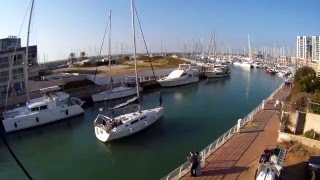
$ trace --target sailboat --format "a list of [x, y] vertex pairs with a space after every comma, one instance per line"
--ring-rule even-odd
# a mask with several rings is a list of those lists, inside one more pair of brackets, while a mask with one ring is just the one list
[[[110, 74], [110, 82], [109, 80], [110, 89], [96, 93], [91, 95], [93, 102], [94, 102], [110, 100], [121, 98], [129, 96], [132, 96], [136, 94], [136, 88], [137, 84], [129, 80], [126, 80], [121, 86], [113, 88], [112, 86], [113, 82], [112, 77]], [[109, 65], [110, 69], [109, 72], [111, 73], [111, 10], [109, 13], [109, 50], [108, 54], [109, 60]], [[141, 89], [143, 88], [139, 88], [139, 91], [143, 90]]]
[[84, 113], [84, 111], [81, 106], [85, 102], [80, 99], [74, 97], [70, 97], [70, 95], [64, 92], [56, 92], [61, 89], [58, 86], [46, 88], [39, 91], [45, 92], [47, 93], [43, 97], [32, 99], [29, 98], [28, 85], [27, 86], [28, 80], [28, 55], [29, 39], [31, 19], [32, 16], [34, 0], [32, 1], [28, 28], [27, 41], [25, 61], [24, 65], [25, 85], [27, 93], [27, 100], [26, 105], [10, 110], [3, 112], [4, 121], [2, 121], [4, 128], [6, 132], [10, 132], [24, 129], [33, 127], [52, 122], [60, 120], [74, 116]]
[[[96, 118], [94, 122], [95, 135], [99, 140], [103, 142], [107, 142], [118, 139], [126, 137], [145, 129], [157, 121], [163, 116], [164, 110], [161, 101], [162, 101], [160, 96], [160, 106], [152, 109], [141, 110], [139, 103], [138, 108], [135, 112], [128, 113], [115, 117], [103, 115], [99, 114]], [[134, 51], [135, 73], [136, 84], [138, 85], [137, 59], [136, 58], [136, 48], [135, 25], [135, 20], [134, 15], [135, 9], [133, 0], [131, 0], [132, 22], [133, 41]], [[139, 92], [139, 88], [140, 87], [136, 86], [136, 91], [138, 100], [140, 95]]]
[[247, 60], [243, 60], [239, 65], [240, 67], [247, 68], [254, 68], [254, 66], [252, 64], [252, 54], [251, 50], [250, 41], [249, 34], [248, 37], [248, 47], [249, 51], [248, 54], [248, 58]]

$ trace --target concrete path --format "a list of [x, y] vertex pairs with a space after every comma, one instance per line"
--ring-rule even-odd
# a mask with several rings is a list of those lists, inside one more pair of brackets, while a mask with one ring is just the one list
[[191, 177], [189, 172], [181, 179], [237, 179], [241, 173], [248, 169], [247, 166], [252, 162], [258, 158], [263, 152], [267, 145], [275, 145], [277, 142], [278, 131], [280, 127], [279, 119], [279, 114], [276, 110], [274, 105], [277, 100], [283, 100], [288, 95], [290, 91], [290, 87], [283, 87], [279, 92], [274, 95], [273, 99], [266, 103], [264, 110], [260, 110], [253, 118], [253, 121], [246, 124], [243, 128], [240, 133], [234, 135], [223, 145], [207, 158], [202, 168], [202, 175], [198, 177]]

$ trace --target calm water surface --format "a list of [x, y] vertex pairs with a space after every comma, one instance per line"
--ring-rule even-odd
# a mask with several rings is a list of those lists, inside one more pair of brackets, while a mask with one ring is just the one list
[[[165, 113], [163, 118], [155, 124], [144, 131], [127, 138], [107, 144], [99, 142], [94, 135], [93, 121], [97, 114], [100, 107], [106, 107], [108, 103], [99, 103], [86, 109], [84, 115], [67, 120], [20, 132], [8, 134], [7, 138], [12, 148], [34, 179], [149, 179], [159, 179], [184, 162], [190, 150], [200, 150], [213, 141], [236, 123], [237, 119], [244, 117], [264, 99], [270, 95], [285, 80], [280, 78], [266, 74], [264, 70], [244, 70], [239, 68], [231, 67], [232, 73], [231, 78], [203, 80], [197, 83], [180, 87], [161, 89], [165, 109]], [[0, 179], [26, 179], [23, 173], [18, 167], [1, 141], [0, 146]], [[158, 102], [157, 89], [144, 91], [142, 104], [144, 108], [157, 106]]]

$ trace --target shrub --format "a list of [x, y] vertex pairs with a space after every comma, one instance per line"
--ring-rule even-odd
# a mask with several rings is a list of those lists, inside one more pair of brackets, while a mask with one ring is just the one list
[[306, 131], [304, 134], [305, 137], [312, 139], [319, 140], [319, 133], [315, 131], [313, 130], [315, 129], [313, 129]]

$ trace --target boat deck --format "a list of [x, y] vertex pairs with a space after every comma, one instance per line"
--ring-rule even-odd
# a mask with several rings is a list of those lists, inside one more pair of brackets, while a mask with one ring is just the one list
[[[279, 115], [274, 106], [276, 100], [283, 100], [288, 95], [290, 91], [290, 87], [285, 86], [277, 93], [276, 93], [272, 100], [266, 103], [264, 110], [260, 110], [253, 118], [253, 123], [249, 123], [242, 128], [240, 133], [233, 135], [230, 139], [207, 158], [205, 162], [202, 166], [202, 172], [201, 176], [195, 177], [191, 177], [189, 172], [188, 174], [184, 175], [182, 179], [200, 179], [204, 180], [213, 179], [238, 179], [241, 173], [248, 170], [248, 165], [259, 157], [267, 145], [275, 145], [277, 142], [278, 131], [280, 127], [279, 120]], [[254, 180], [254, 177], [250, 178]]]

